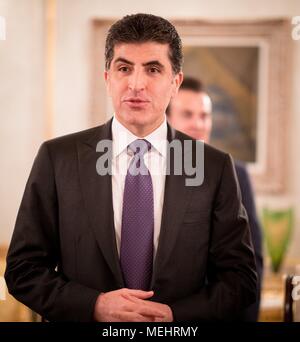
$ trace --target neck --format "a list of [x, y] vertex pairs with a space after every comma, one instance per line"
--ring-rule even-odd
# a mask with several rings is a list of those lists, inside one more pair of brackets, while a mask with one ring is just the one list
[[130, 132], [139, 138], [143, 138], [147, 136], [157, 129], [162, 124], [164, 120], [164, 116], [152, 124], [150, 125], [131, 125], [127, 123], [125, 123], [119, 120], [119, 118], [117, 118], [123, 126], [127, 128]]

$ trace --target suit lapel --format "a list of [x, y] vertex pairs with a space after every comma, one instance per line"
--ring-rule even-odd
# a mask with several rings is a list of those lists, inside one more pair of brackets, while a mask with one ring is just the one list
[[[181, 228], [182, 221], [188, 204], [191, 192], [191, 187], [185, 186], [185, 180], [184, 169], [182, 175], [175, 175], [172, 167], [174, 159], [173, 154], [169, 155], [171, 162], [171, 170], [169, 175], [166, 175], [165, 185], [164, 200], [162, 215], [160, 235], [158, 245], [154, 266], [151, 284], [151, 288], [155, 286], [155, 281], [159, 274], [161, 268], [163, 269], [164, 264], [169, 262], [169, 260], [172, 256], [172, 252], [175, 247], [178, 234]], [[174, 130], [168, 125], [168, 141], [171, 142], [176, 136], [176, 131]]]
[[106, 261], [120, 286], [123, 287], [124, 283], [120, 267], [116, 243], [113, 212], [111, 175], [100, 176], [96, 171], [96, 163], [98, 159], [103, 153], [96, 152], [97, 143], [101, 140], [108, 139], [111, 141], [112, 137], [111, 130], [111, 125], [112, 119], [98, 129], [95, 134], [84, 141], [77, 141], [80, 180], [85, 206], [98, 244]]
[[[101, 126], [94, 135], [83, 141], [78, 141], [77, 145], [80, 181], [85, 205], [97, 242], [103, 254], [105, 259], [116, 279], [121, 287], [125, 286], [121, 271], [117, 249], [114, 223], [112, 195], [112, 186], [111, 175], [99, 176], [96, 171], [96, 163], [101, 154], [96, 151], [97, 143], [101, 140], [107, 139], [112, 140], [111, 126], [112, 120], [109, 120], [105, 125]], [[164, 200], [159, 241], [154, 266], [151, 287], [153, 288], [161, 268], [167, 263], [172, 255], [171, 253], [175, 247], [176, 242], [186, 208], [189, 202], [191, 191], [191, 187], [185, 187], [185, 175], [175, 175], [172, 166], [170, 175], [166, 175]], [[174, 131], [168, 124], [168, 141], [171, 142], [176, 136]], [[171, 155], [171, 167], [173, 164], [173, 156]]]

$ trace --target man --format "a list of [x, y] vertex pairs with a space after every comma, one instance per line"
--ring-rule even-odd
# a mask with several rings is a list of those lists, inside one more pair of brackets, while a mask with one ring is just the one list
[[[249, 236], [247, 217], [240, 201], [240, 194], [229, 155], [205, 145], [204, 181], [201, 186], [186, 186], [186, 173], [176, 174], [172, 165], [170, 174], [166, 175], [156, 169], [160, 164], [164, 170], [168, 157], [174, 164], [166, 142], [189, 140], [194, 147], [198, 143], [182, 133], [173, 130], [166, 124], [165, 111], [171, 98], [175, 96], [182, 80], [182, 54], [180, 37], [174, 27], [166, 19], [146, 14], [125, 16], [111, 27], [107, 36], [105, 52], [106, 65], [105, 78], [115, 111], [113, 119], [103, 125], [81, 132], [54, 139], [42, 144], [34, 163], [24, 194], [7, 258], [7, 269], [5, 275], [9, 291], [18, 299], [49, 320], [58, 321], [159, 321], [216, 320], [235, 319], [243, 308], [256, 299], [256, 268]], [[111, 164], [113, 173], [102, 173], [101, 158], [106, 155], [102, 144], [112, 140]], [[134, 164], [147, 172], [134, 174]], [[187, 151], [196, 160], [195, 149]]]
[[[191, 77], [186, 77], [181, 84], [178, 94], [171, 102], [167, 109], [168, 120], [174, 128], [198, 140], [202, 140], [206, 143], [209, 143], [212, 129], [212, 103], [209, 95], [205, 92], [201, 81]], [[260, 289], [263, 267], [262, 240], [260, 225], [256, 213], [254, 198], [249, 176], [245, 167], [241, 162], [235, 161], [235, 168], [241, 190], [242, 200], [248, 215], [251, 234], [255, 253], [255, 257], [259, 279], [258, 293], [258, 297], [257, 301], [245, 310], [241, 318], [246, 321], [257, 321], [259, 309], [260, 295]]]

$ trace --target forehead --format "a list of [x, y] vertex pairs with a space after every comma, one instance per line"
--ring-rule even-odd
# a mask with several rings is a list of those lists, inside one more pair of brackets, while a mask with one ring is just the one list
[[210, 113], [212, 108], [211, 103], [211, 101], [209, 97], [206, 93], [202, 92], [196, 92], [191, 90], [183, 89], [178, 92], [178, 94], [174, 100], [174, 104], [178, 106], [178, 107], [185, 108], [194, 109], [200, 111], [204, 111], [208, 113]]
[[127, 60], [136, 64], [142, 63], [140, 64], [146, 63], [150, 61], [158, 61], [166, 66], [169, 65], [171, 68], [171, 63], [169, 57], [169, 44], [162, 44], [155, 42], [146, 42], [144, 43], [120, 43], [114, 46], [114, 55], [112, 63], [118, 58], [123, 58]]

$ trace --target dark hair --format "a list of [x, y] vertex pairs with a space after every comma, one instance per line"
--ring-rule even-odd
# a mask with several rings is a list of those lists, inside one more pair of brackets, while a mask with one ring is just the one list
[[163, 44], [169, 44], [169, 56], [172, 66], [173, 72], [176, 74], [181, 71], [183, 60], [181, 40], [174, 26], [170, 22], [163, 18], [155, 15], [138, 13], [139, 14], [128, 15], [114, 23], [110, 28], [106, 39], [105, 50], [105, 67], [108, 71], [114, 54], [114, 47], [120, 43], [142, 43], [151, 41]]
[[202, 81], [198, 79], [191, 77], [185, 77], [179, 89], [180, 90], [190, 90], [196, 92], [202, 92], [204, 91], [204, 87]]
[[[179, 91], [182, 90], [187, 90], [197, 92], [202, 92], [204, 91], [204, 87], [202, 81], [198, 79], [191, 77], [185, 77], [179, 89]], [[170, 108], [171, 104], [170, 102], [168, 106], [166, 109], [166, 114], [169, 115], [170, 113]]]

